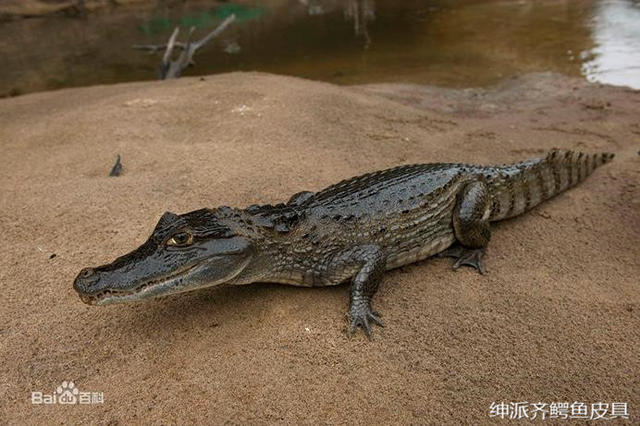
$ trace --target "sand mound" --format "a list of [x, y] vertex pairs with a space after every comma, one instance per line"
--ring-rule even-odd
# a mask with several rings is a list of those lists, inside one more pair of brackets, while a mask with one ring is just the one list
[[[0, 360], [0, 420], [24, 423], [98, 422], [102, 423], [245, 422], [340, 422], [482, 423], [488, 420], [490, 402], [625, 401], [638, 421], [639, 393], [640, 277], [640, 137], [638, 93], [622, 89], [592, 86], [555, 76], [553, 95], [526, 108], [518, 94], [532, 90], [529, 79], [489, 91], [475, 109], [471, 91], [447, 92], [448, 97], [466, 108], [437, 109], [436, 97], [411, 101], [388, 85], [382, 92], [396, 101], [371, 93], [372, 88], [346, 88], [292, 78], [250, 73], [235, 73], [210, 77], [76, 89], [30, 95], [0, 101], [0, 138], [3, 166], [0, 170], [3, 242], [1, 247]], [[468, 270], [452, 272], [450, 260], [430, 260], [388, 274], [374, 302], [389, 325], [376, 331], [376, 341], [345, 337], [348, 287], [306, 289], [267, 284], [201, 291], [134, 305], [99, 308], [82, 305], [71, 285], [80, 267], [107, 262], [142, 243], [165, 210], [183, 212], [207, 206], [277, 202], [300, 190], [316, 190], [352, 175], [399, 164], [436, 161], [503, 162], [537, 156], [552, 147], [615, 152], [618, 157], [580, 186], [522, 217], [497, 225], [487, 261], [487, 277]], [[72, 380], [80, 390], [104, 392], [104, 404], [89, 406], [32, 406], [31, 391], [50, 393], [65, 380]], [[123, 155], [124, 174], [117, 178], [106, 177], [117, 154]]]

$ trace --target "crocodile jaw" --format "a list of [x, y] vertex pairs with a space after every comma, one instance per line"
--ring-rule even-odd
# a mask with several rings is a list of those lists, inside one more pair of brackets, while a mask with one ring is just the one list
[[132, 302], [164, 295], [187, 291], [192, 289], [192, 287], [185, 285], [185, 281], [191, 276], [195, 275], [199, 270], [205, 268], [201, 265], [195, 265], [176, 274], [144, 283], [131, 290], [125, 290], [107, 289], [95, 294], [80, 294], [81, 300], [90, 305], [98, 305], [98, 306], [110, 304]]
[[207, 262], [202, 263], [191, 266], [183, 270], [176, 274], [141, 284], [133, 290], [119, 290], [107, 289], [95, 294], [80, 294], [81, 299], [85, 304], [101, 306], [111, 304], [134, 302], [146, 299], [195, 290], [218, 285], [229, 282], [239, 275], [245, 268], [251, 259], [249, 256], [243, 263], [238, 265], [232, 273], [225, 277], [217, 280], [203, 280], [198, 277], [209, 267]]

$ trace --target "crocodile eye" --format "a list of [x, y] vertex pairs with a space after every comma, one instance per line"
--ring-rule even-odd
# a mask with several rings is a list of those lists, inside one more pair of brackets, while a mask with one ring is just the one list
[[193, 243], [193, 235], [187, 232], [183, 231], [175, 234], [166, 242], [166, 246], [185, 246], [189, 245]]

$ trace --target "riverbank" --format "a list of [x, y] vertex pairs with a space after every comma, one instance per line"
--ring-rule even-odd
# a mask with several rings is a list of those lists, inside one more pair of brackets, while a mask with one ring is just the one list
[[[0, 279], [3, 287], [0, 317], [1, 420], [25, 423], [132, 423], [220, 422], [355, 423], [487, 423], [491, 402], [627, 402], [633, 420], [638, 422], [639, 388], [640, 292], [638, 286], [640, 250], [640, 104], [638, 92], [550, 74], [529, 75], [488, 89], [459, 90], [401, 85], [342, 86], [259, 73], [233, 73], [172, 81], [133, 83], [45, 92], [0, 100], [0, 141], [4, 166], [0, 171], [3, 241], [0, 251]], [[450, 259], [433, 259], [388, 273], [374, 302], [388, 326], [375, 329], [375, 342], [345, 336], [348, 286], [308, 289], [266, 284], [200, 291], [137, 304], [99, 308], [82, 305], [71, 284], [81, 267], [105, 263], [141, 244], [165, 210], [184, 212], [208, 206], [280, 202], [296, 191], [319, 189], [353, 175], [406, 163], [443, 162], [503, 163], [541, 156], [553, 147], [616, 153], [616, 158], [581, 185], [521, 217], [496, 225], [488, 255], [486, 277], [468, 269], [452, 272]], [[30, 392], [52, 393], [63, 380], [72, 380], [81, 391], [103, 392], [104, 403], [88, 406], [33, 406]], [[115, 179], [107, 176], [117, 154], [122, 156], [125, 172]]]
[[75, 0], [51, 0], [47, 1], [39, 0], [0, 0], [0, 18], [5, 20], [35, 17], [41, 17], [58, 13], [73, 15], [99, 10], [109, 7], [150, 3], [149, 0], [85, 0], [81, 1]]

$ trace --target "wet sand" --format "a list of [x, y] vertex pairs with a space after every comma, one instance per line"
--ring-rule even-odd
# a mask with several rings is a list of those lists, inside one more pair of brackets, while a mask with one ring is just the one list
[[[0, 100], [0, 142], [3, 166], [0, 170], [3, 242], [0, 248], [0, 422], [13, 424], [96, 423], [101, 424], [162, 423], [349, 423], [480, 424], [488, 422], [492, 401], [628, 402], [632, 422], [640, 421], [640, 286], [640, 97], [638, 92], [547, 74], [530, 75], [487, 90], [457, 90], [398, 85], [347, 87], [258, 73], [233, 73], [209, 77], [62, 90]], [[348, 286], [309, 289], [267, 284], [205, 290], [136, 304], [93, 307], [82, 304], [71, 285], [81, 267], [106, 263], [144, 242], [164, 210], [183, 212], [208, 206], [280, 202], [299, 190], [316, 190], [353, 175], [400, 164], [432, 161], [502, 163], [540, 156], [553, 147], [617, 153], [614, 161], [599, 170], [583, 184], [520, 217], [495, 225], [484, 277], [468, 269], [452, 272], [450, 259], [432, 259], [388, 273], [374, 301], [388, 327], [375, 329], [375, 341], [345, 336]], [[102, 391], [104, 404], [35, 406], [30, 402], [31, 391], [50, 393], [64, 380], [72, 380], [81, 391]], [[107, 176], [117, 154], [122, 154], [124, 174], [114, 179]]]

